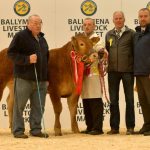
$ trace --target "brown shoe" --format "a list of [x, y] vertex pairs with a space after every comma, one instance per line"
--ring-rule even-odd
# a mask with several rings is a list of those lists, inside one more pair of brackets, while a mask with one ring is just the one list
[[13, 136], [16, 138], [23, 138], [24, 139], [29, 137], [25, 134], [23, 133], [21, 134], [17, 134]]
[[129, 128], [128, 130], [127, 128], [126, 135], [130, 135], [134, 134], [134, 129], [133, 128]]
[[110, 135], [115, 134], [119, 134], [119, 130], [113, 129], [112, 129], [106, 133]]

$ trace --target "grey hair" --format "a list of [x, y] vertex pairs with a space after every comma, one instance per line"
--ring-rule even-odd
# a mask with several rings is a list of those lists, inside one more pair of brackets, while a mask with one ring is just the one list
[[28, 22], [30, 22], [31, 21], [33, 17], [39, 17], [41, 20], [41, 24], [42, 22], [42, 21], [41, 17], [39, 15], [35, 14], [32, 15], [28, 17]]
[[124, 19], [125, 17], [124, 12], [122, 11], [116, 11], [113, 13], [113, 17], [114, 17], [116, 13], [121, 13]]
[[94, 19], [93, 19], [89, 17], [87, 18], [85, 18], [84, 21], [87, 20], [91, 20], [95, 26], [95, 22]]

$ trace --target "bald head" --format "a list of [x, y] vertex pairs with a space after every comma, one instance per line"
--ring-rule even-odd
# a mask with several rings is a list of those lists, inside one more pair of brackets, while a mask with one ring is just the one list
[[113, 22], [114, 24], [116, 29], [119, 30], [124, 26], [125, 18], [124, 13], [121, 11], [115, 11], [113, 14]]
[[42, 20], [39, 15], [34, 14], [34, 15], [29, 16], [28, 19], [28, 23], [34, 21], [32, 20], [38, 19], [42, 24]]
[[113, 14], [113, 19], [116, 15], [120, 14], [123, 18], [125, 18], [124, 15], [123, 11], [115, 11]]

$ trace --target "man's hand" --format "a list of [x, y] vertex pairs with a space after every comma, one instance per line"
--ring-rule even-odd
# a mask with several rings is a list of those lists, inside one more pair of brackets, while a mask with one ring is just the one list
[[95, 62], [98, 58], [98, 54], [99, 53], [95, 52], [93, 53], [89, 56], [89, 57], [91, 61], [91, 62]]
[[31, 65], [32, 63], [36, 63], [37, 61], [37, 55], [35, 54], [33, 54], [29, 56], [30, 61]]

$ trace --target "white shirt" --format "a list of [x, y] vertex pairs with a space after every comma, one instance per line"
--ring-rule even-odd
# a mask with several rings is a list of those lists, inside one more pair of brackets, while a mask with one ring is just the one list
[[[123, 32], [125, 32], [126, 29], [125, 26], [123, 26], [119, 34], [120, 34], [120, 38], [122, 36]], [[117, 32], [117, 29], [115, 27], [115, 32]]]

